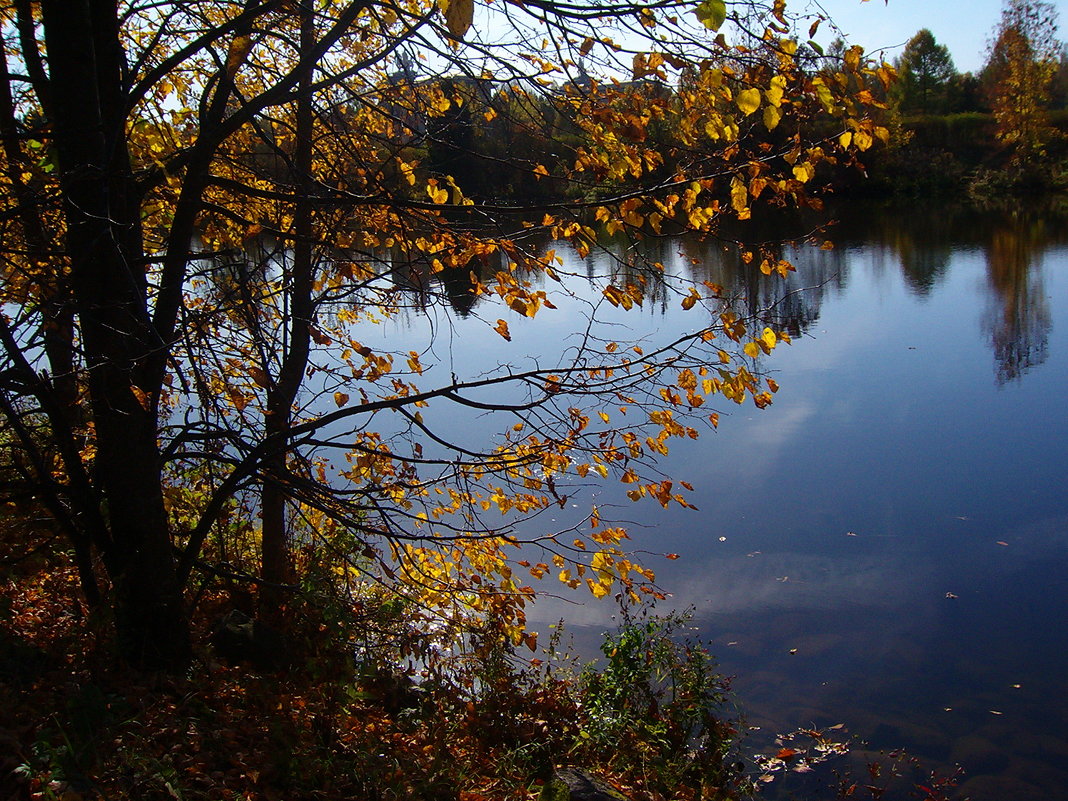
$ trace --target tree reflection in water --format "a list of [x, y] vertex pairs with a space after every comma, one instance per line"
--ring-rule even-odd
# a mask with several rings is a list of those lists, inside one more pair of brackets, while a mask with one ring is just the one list
[[1051, 327], [1051, 316], [1047, 301], [1043, 271], [1042, 254], [1049, 242], [1050, 237], [1043, 219], [1014, 220], [995, 228], [986, 251], [987, 277], [991, 289], [990, 306], [983, 320], [984, 327], [989, 332], [995, 360], [996, 378], [999, 385], [1018, 380], [1030, 369], [1043, 363], [1048, 356], [1048, 337]]

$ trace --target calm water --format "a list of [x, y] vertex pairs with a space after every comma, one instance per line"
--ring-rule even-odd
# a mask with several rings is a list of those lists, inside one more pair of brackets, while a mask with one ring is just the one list
[[[987, 215], [926, 209], [861, 214], [837, 228], [833, 252], [801, 247], [789, 253], [799, 269], [785, 285], [745, 273], [733, 252], [689, 241], [660, 244], [657, 258], [733, 288], [756, 308], [775, 302], [776, 323], [799, 336], [766, 362], [782, 388], [771, 408], [725, 407], [718, 432], [674, 447], [664, 470], [693, 483], [696, 512], [628, 503], [617, 486], [604, 487], [596, 501], [633, 521], [634, 548], [681, 554], [679, 561], [647, 560], [676, 608], [695, 607], [695, 622], [729, 674], [750, 723], [765, 732], [841, 723], [873, 749], [903, 746], [934, 764], [963, 763], [969, 772], [964, 789], [976, 799], [1057, 799], [1068, 797], [1068, 365], [1068, 229], [1065, 218], [1040, 214]], [[520, 353], [542, 354], [574, 329], [566, 309], [523, 326], [512, 323], [512, 344], [487, 337], [485, 323], [457, 313], [436, 321], [438, 358], [453, 365], [518, 361]], [[609, 605], [548, 599], [533, 611], [541, 623], [563, 616], [581, 641], [610, 622]], [[655, 337], [686, 325], [674, 299], [622, 320]], [[367, 333], [395, 343], [400, 330], [415, 338], [432, 323], [415, 315]], [[590, 274], [609, 269], [607, 261], [571, 256], [567, 266]]]

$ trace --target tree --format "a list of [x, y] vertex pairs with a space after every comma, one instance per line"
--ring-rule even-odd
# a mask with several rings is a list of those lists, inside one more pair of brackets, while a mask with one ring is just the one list
[[[397, 313], [418, 286], [422, 303], [435, 301], [438, 275], [500, 310], [481, 313], [489, 335], [510, 339], [509, 326], [554, 306], [532, 277], [568, 284], [551, 250], [529, 246], [536, 231], [587, 253], [598, 246], [596, 226], [637, 238], [673, 225], [712, 233], [728, 216], [746, 220], [761, 205], [806, 204], [821, 164], [866, 149], [887, 133], [869, 119], [864, 81], [889, 82], [889, 71], [849, 49], [838, 72], [812, 76], [801, 67], [785, 8], [736, 10], [728, 44], [724, 3], [591, 4], [535, 0], [493, 11], [484, 30], [474, 27], [472, 0], [397, 5], [375, 0], [126, 0], [6, 0], [2, 5], [3, 264], [0, 387], [5, 503], [34, 505], [69, 542], [89, 604], [112, 606], [125, 658], [144, 667], [180, 666], [190, 654], [188, 592], [193, 573], [253, 582], [266, 609], [281, 610], [296, 587], [300, 549], [336, 547], [351, 580], [383, 582], [421, 607], [449, 606], [499, 616], [519, 640], [529, 588], [519, 579], [513, 519], [565, 503], [563, 481], [610, 474], [633, 486], [632, 497], [687, 505], [680, 488], [647, 467], [672, 438], [697, 436], [694, 420], [711, 394], [765, 406], [772, 398], [753, 361], [786, 337], [740, 318], [719, 286], [694, 285], [675, 299], [706, 311], [690, 333], [648, 348], [603, 335], [593, 308], [579, 343], [554, 364], [486, 364], [459, 376], [426, 351], [378, 352], [356, 340], [356, 323]], [[528, 115], [520, 129], [539, 121], [554, 144], [541, 152], [508, 154], [509, 168], [562, 187], [550, 204], [469, 197], [471, 160], [429, 156], [474, 146], [473, 128], [508, 110], [503, 104], [475, 109], [466, 88], [490, 78]], [[603, 524], [594, 508], [580, 530], [536, 536], [564, 582], [604, 596], [615, 582], [634, 595], [652, 572], [629, 562], [621, 547], [624, 529]], [[499, 444], [485, 449], [451, 439], [446, 406], [506, 416]], [[604, 308], [641, 306], [648, 282], [643, 276], [600, 275]], [[436, 81], [397, 79], [409, 52], [422, 53]], [[809, 138], [809, 121], [834, 119], [832, 139]], [[649, 80], [667, 86], [688, 68], [689, 88], [649, 92]], [[653, 122], [674, 133], [671, 142], [646, 142]], [[549, 565], [518, 562], [539, 578]], [[768, 258], [765, 272], [789, 268]]]
[[1012, 160], [1017, 167], [1028, 167], [1040, 162], [1051, 131], [1046, 114], [1052, 82], [1056, 72], [1060, 47], [1056, 37], [1058, 13], [1052, 4], [1030, 0], [1007, 0], [983, 72], [982, 80], [996, 121], [998, 138], [1011, 148]]
[[910, 39], [895, 65], [900, 80], [897, 85], [902, 111], [925, 114], [945, 112], [947, 90], [957, 76], [951, 56], [946, 46], [938, 44], [930, 30], [922, 28]]
[[1051, 91], [1051, 102], [1050, 107], [1054, 109], [1063, 109], [1068, 107], [1068, 45], [1062, 44]]

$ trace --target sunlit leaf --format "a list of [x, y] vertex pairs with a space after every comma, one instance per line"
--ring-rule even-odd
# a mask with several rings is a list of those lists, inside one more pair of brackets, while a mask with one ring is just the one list
[[779, 108], [773, 105], [769, 105], [764, 107], [763, 116], [763, 121], [765, 126], [769, 131], [774, 129], [780, 122], [782, 114]]
[[811, 163], [806, 161], [795, 165], [792, 170], [794, 177], [800, 182], [805, 183], [812, 179], [815, 173], [815, 168]]
[[761, 102], [761, 97], [760, 90], [755, 88], [749, 88], [738, 93], [735, 101], [739, 109], [747, 116], [759, 109]]
[[130, 388], [132, 393], [137, 400], [139, 404], [145, 411], [149, 411], [151, 406], [151, 397], [139, 387], [132, 384]]
[[695, 13], [699, 21], [708, 29], [714, 31], [718, 31], [725, 21], [727, 10], [725, 0], [704, 0], [695, 8]]
[[474, 4], [473, 0], [439, 0], [439, 4], [445, 16], [447, 28], [452, 36], [458, 39], [464, 36], [473, 22]]

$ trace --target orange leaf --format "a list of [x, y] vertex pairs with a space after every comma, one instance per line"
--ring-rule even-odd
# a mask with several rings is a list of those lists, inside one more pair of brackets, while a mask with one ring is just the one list
[[258, 367], [254, 366], [250, 366], [248, 372], [254, 383], [262, 388], [269, 388], [269, 379], [265, 371]]
[[135, 385], [131, 385], [131, 391], [141, 407], [146, 411], [150, 411], [151, 401], [151, 397], [139, 387]]
[[238, 411], [242, 411], [248, 405], [248, 398], [238, 390], [232, 387], [227, 389], [227, 394], [234, 406]]

